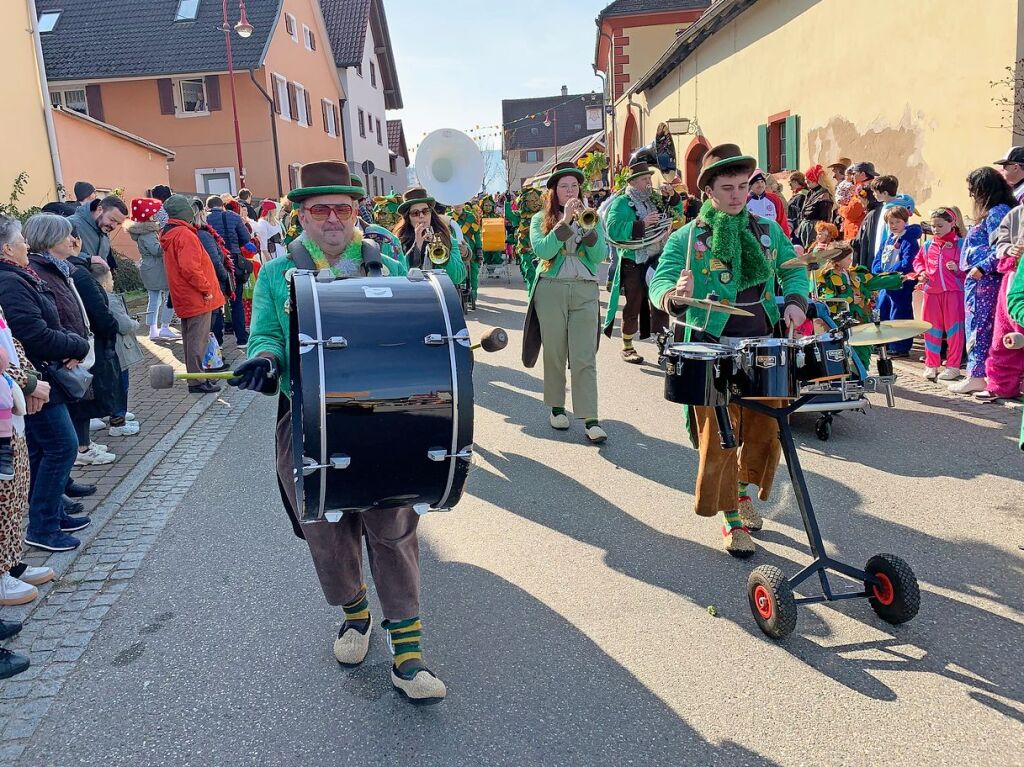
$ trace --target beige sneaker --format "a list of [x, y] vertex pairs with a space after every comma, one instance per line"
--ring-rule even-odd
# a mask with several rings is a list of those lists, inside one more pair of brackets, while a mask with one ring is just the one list
[[608, 437], [607, 433], [598, 425], [594, 425], [585, 429], [585, 433], [588, 440], [592, 443], [599, 444], [606, 441]]
[[550, 425], [557, 430], [568, 430], [570, 426], [570, 422], [567, 414], [562, 413], [557, 415], [551, 414], [549, 418]]
[[963, 373], [961, 369], [947, 367], [942, 373], [938, 375], [938, 380], [943, 381], [957, 381], [963, 377]]
[[372, 623], [372, 619], [368, 624], [365, 633], [361, 633], [355, 628], [343, 623], [338, 637], [335, 641], [333, 647], [334, 654], [338, 663], [346, 667], [352, 667], [357, 666], [363, 662], [368, 652]]
[[748, 531], [742, 528], [733, 528], [731, 531], [727, 528], [723, 526], [722, 530], [723, 536], [723, 544], [726, 551], [735, 558], [747, 558], [753, 555], [756, 550], [756, 546]]
[[983, 377], [967, 377], [962, 380], [948, 386], [948, 391], [958, 394], [969, 394], [986, 390], [986, 379]]
[[763, 519], [750, 498], [745, 497], [740, 499], [738, 507], [738, 512], [740, 520], [744, 526], [750, 531], [758, 531], [762, 529], [763, 525]]
[[391, 672], [391, 681], [393, 686], [410, 702], [416, 705], [431, 705], [439, 703], [446, 698], [446, 687], [443, 682], [423, 665], [422, 661], [416, 660], [405, 661], [402, 671], [392, 665]]

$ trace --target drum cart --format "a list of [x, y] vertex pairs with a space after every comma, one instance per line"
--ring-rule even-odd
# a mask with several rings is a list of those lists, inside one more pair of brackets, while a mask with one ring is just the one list
[[[891, 554], [882, 553], [871, 557], [862, 570], [830, 557], [826, 552], [788, 420], [790, 415], [814, 400], [819, 395], [809, 392], [782, 408], [769, 407], [765, 403], [741, 398], [733, 398], [741, 406], [775, 418], [778, 423], [780, 440], [813, 558], [812, 562], [788, 579], [779, 567], [763, 564], [752, 571], [747, 584], [749, 604], [755, 620], [764, 633], [775, 639], [786, 638], [796, 627], [797, 605], [866, 597], [872, 609], [885, 621], [892, 624], [901, 624], [915, 617], [919, 609], [920, 597], [918, 583], [910, 567], [903, 559]], [[797, 597], [793, 591], [813, 575], [817, 575], [821, 585], [821, 595]], [[859, 587], [853, 590], [834, 591], [827, 572], [832, 571], [857, 582]]]

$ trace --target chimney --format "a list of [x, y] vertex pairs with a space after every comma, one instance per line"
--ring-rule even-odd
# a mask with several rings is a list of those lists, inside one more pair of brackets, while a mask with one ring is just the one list
[[561, 86], [561, 96], [565, 97], [566, 96], [568, 95], [568, 89], [566, 85], [562, 85], [564, 86]]

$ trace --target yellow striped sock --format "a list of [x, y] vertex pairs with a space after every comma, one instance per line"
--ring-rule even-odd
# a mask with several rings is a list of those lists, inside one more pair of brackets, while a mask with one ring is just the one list
[[394, 657], [394, 666], [399, 667], [405, 662], [411, 659], [422, 659], [422, 653], [420, 643], [422, 632], [422, 625], [419, 617], [402, 621], [384, 621], [383, 626], [388, 632], [389, 641]]
[[368, 620], [370, 617], [365, 583], [361, 588], [359, 596], [352, 602], [342, 606], [344, 611], [346, 620], [353, 621]]
[[623, 334], [622, 337], [623, 345], [624, 349], [629, 349], [633, 348], [633, 335], [629, 334]]

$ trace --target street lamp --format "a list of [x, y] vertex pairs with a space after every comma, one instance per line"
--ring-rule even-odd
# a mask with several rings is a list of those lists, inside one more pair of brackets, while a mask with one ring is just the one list
[[[234, 80], [234, 72], [231, 41], [231, 27], [228, 20], [227, 0], [223, 0], [223, 29], [225, 36], [234, 128], [236, 152], [239, 174], [239, 188], [246, 187], [245, 170], [243, 162], [236, 94]], [[248, 39], [252, 34], [254, 29], [247, 19], [245, 4], [244, 0], [239, 0], [240, 19], [233, 28], [242, 39]]]

